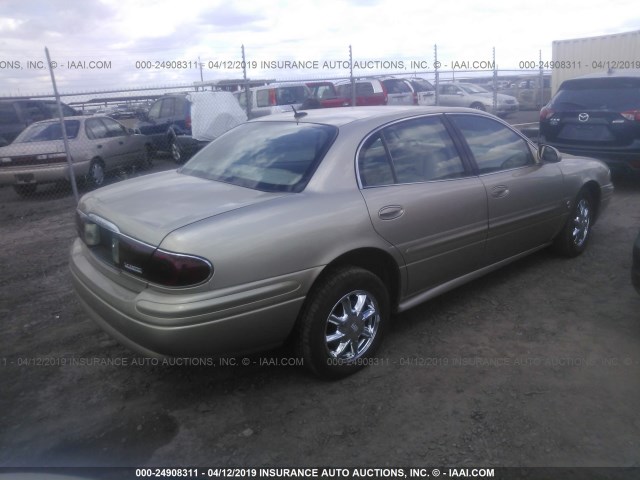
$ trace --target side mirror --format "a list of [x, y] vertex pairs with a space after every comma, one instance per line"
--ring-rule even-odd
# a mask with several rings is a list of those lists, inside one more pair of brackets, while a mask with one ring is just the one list
[[548, 163], [557, 163], [561, 161], [561, 155], [559, 151], [555, 148], [549, 145], [541, 144], [538, 149], [538, 158], [542, 161]]

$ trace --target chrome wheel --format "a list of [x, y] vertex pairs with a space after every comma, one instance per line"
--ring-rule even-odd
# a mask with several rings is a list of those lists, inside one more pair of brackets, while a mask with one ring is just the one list
[[591, 211], [589, 203], [586, 198], [581, 198], [576, 207], [575, 215], [573, 219], [572, 237], [574, 245], [579, 248], [583, 246], [587, 239], [589, 232], [591, 221]]
[[389, 295], [385, 284], [372, 272], [356, 266], [344, 265], [330, 268], [324, 272], [310, 291], [297, 323], [294, 335], [297, 353], [302, 357], [305, 366], [319, 376], [329, 379], [343, 378], [354, 373], [368, 364], [367, 360], [372, 357], [380, 346], [390, 314]]
[[358, 290], [343, 296], [333, 307], [327, 319], [325, 341], [329, 355], [333, 358], [347, 361], [356, 359], [365, 354], [373, 342], [377, 333], [381, 318], [377, 304], [372, 295], [365, 291]]

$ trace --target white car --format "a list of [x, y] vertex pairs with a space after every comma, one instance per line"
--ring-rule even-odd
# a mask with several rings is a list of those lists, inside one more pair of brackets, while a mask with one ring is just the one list
[[503, 117], [505, 117], [509, 114], [519, 111], [519, 104], [517, 99], [513, 96], [497, 93], [497, 104], [495, 110], [493, 103], [494, 93], [487, 90], [478, 85], [470, 83], [442, 83], [438, 85], [438, 104], [443, 106], [466, 107], [484, 111]]
[[[249, 117], [254, 118], [275, 113], [290, 111], [294, 108], [297, 109], [301, 108], [304, 103], [313, 97], [311, 90], [307, 87], [305, 83], [280, 83], [251, 88], [249, 91], [250, 105]], [[243, 110], [247, 111], [247, 94], [245, 89], [234, 93], [234, 94]]]

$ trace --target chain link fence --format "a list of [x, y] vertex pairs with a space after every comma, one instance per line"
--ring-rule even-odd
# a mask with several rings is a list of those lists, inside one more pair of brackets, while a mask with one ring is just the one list
[[[84, 93], [62, 92], [57, 103], [54, 70], [50, 69], [54, 94], [0, 97], [0, 198], [4, 207], [0, 215], [15, 215], [15, 208], [6, 207], [23, 201], [33, 205], [44, 202], [63, 202], [73, 209], [77, 197], [91, 189], [132, 177], [174, 168], [183, 162], [214, 138], [246, 119], [294, 108], [329, 108], [353, 105], [396, 104], [419, 105], [446, 105], [479, 108], [505, 117], [519, 110], [539, 110], [550, 98], [550, 73], [544, 70], [498, 70], [495, 59], [472, 62], [439, 62], [436, 47], [431, 58], [388, 61], [354, 59], [349, 48], [349, 56], [341, 60], [247, 60], [243, 46], [239, 59], [230, 62], [200, 61], [200, 81], [134, 88], [118, 88]], [[229, 78], [204, 80], [203, 69], [226, 69]], [[154, 67], [151, 61], [139, 61], [138, 68]]]

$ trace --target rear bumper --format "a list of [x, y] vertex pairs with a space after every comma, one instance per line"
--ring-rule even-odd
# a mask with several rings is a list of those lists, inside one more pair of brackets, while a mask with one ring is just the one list
[[640, 174], [640, 149], [636, 148], [631, 149], [601, 148], [591, 148], [582, 146], [568, 145], [556, 142], [546, 140], [543, 135], [540, 140], [540, 143], [548, 144], [556, 148], [562, 152], [577, 156], [594, 158], [603, 161], [609, 166], [613, 173], [617, 173]]
[[[70, 180], [69, 167], [67, 162], [43, 165], [7, 167], [0, 168], [0, 185], [22, 185], [27, 184], [50, 183], [65, 180]], [[75, 175], [78, 178], [86, 175], [88, 171], [90, 162], [74, 162], [73, 166]]]
[[[93, 320], [104, 330], [124, 345], [146, 356], [156, 357], [169, 356], [235, 355], [267, 349], [282, 344], [291, 332], [303, 303], [308, 286], [317, 272], [310, 270], [231, 288], [193, 293], [160, 293], [150, 288], [125, 288], [126, 282], [115, 282], [102, 272], [105, 266], [99, 266], [80, 240], [76, 239], [71, 249], [70, 267], [74, 287], [81, 304]], [[124, 275], [114, 270], [113, 275]]]

